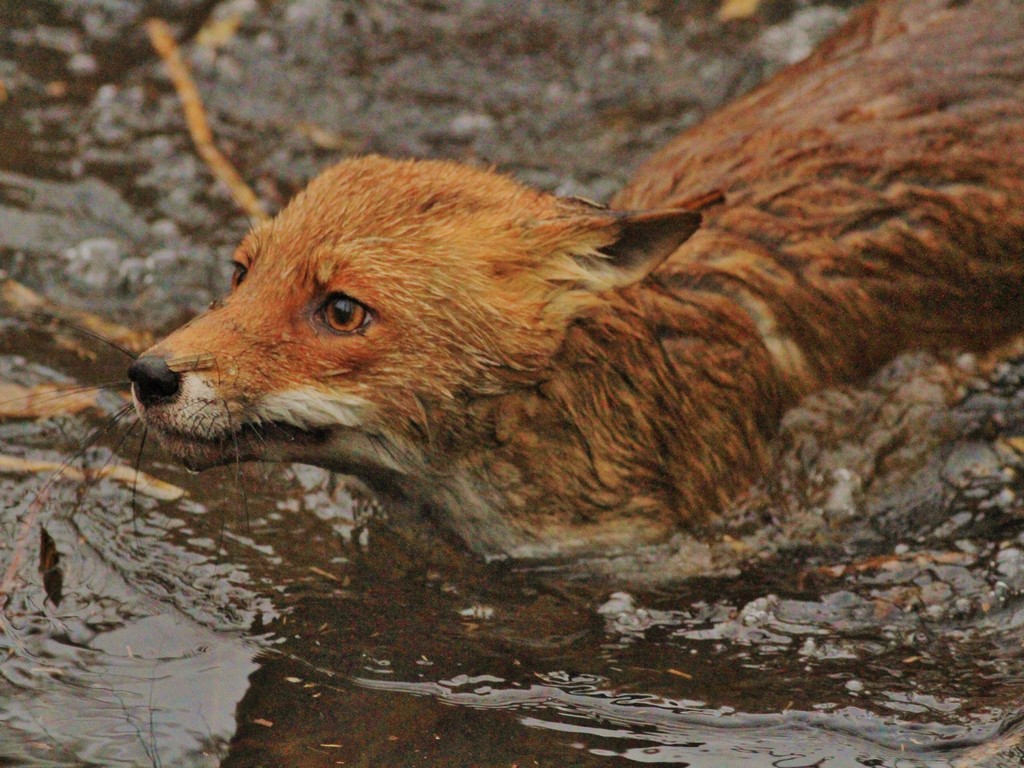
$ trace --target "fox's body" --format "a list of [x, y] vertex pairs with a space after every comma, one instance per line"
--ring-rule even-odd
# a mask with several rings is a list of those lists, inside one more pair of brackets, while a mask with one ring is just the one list
[[[927, 345], [984, 346], [1024, 327], [1024, 6], [1014, 0], [909, 0], [867, 8], [816, 54], [687, 133], [649, 161], [611, 207], [647, 213], [624, 214], [530, 190], [500, 175], [440, 162], [392, 161], [373, 157], [347, 161], [329, 170], [238, 248], [241, 280], [225, 303], [171, 335], [132, 369], [140, 411], [171, 452], [196, 468], [250, 458], [305, 461], [359, 476], [381, 492], [395, 491], [428, 509], [480, 553], [522, 555], [601, 549], [659, 540], [681, 525], [715, 513], [765, 468], [766, 446], [782, 411], [811, 389], [864, 376], [903, 348]], [[685, 202], [718, 190], [725, 201], [707, 208], [701, 228]]]

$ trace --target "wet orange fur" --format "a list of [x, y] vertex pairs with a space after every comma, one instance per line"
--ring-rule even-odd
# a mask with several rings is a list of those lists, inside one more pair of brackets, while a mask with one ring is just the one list
[[[811, 389], [864, 376], [901, 349], [924, 345], [985, 346], [1024, 326], [1024, 10], [1014, 3], [910, 0], [867, 7], [817, 53], [680, 137], [650, 161], [612, 203], [620, 209], [674, 208], [715, 188], [725, 192], [725, 203], [707, 210], [701, 230], [662, 264], [663, 254], [620, 267], [612, 253], [624, 240], [677, 221], [686, 240], [686, 218], [632, 219], [531, 190], [503, 176], [450, 163], [363, 158], [344, 162], [322, 174], [277, 217], [244, 241], [236, 258], [250, 267], [246, 281], [223, 305], [170, 336], [153, 351], [170, 357], [206, 352], [217, 358], [217, 388], [240, 419], [261, 395], [303, 388], [371, 404], [361, 428], [397, 451], [394, 484], [429, 508], [479, 552], [524, 555], [599, 549], [662, 539], [678, 526], [711, 516], [765, 468], [769, 439], [783, 410]], [[319, 300], [340, 290], [370, 307], [374, 320], [362, 333], [340, 338], [324, 332], [314, 320]], [[349, 471], [362, 469], [337, 440], [298, 458]]]

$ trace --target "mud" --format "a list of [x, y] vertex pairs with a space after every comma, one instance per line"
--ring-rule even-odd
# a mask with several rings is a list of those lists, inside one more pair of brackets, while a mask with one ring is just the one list
[[[0, 453], [95, 468], [111, 462], [135, 465], [188, 492], [181, 502], [159, 502], [111, 480], [77, 483], [0, 473], [0, 568], [14, 583], [0, 617], [0, 759], [17, 765], [482, 765], [606, 765], [624, 761], [719, 765], [1018, 765], [1024, 573], [1024, 357], [1008, 348], [991, 359], [908, 353], [859, 387], [816, 394], [787, 415], [775, 445], [777, 470], [713, 527], [628, 557], [581, 563], [481, 564], [450, 543], [389, 523], [388, 512], [322, 471], [304, 467], [241, 467], [191, 476], [167, 461], [127, 418], [107, 430], [125, 392], [115, 387], [79, 416], [0, 422]], [[250, 226], [192, 150], [177, 100], [140, 27], [149, 15], [168, 19], [183, 42], [220, 145], [271, 208], [279, 206], [319, 169], [348, 153], [374, 151], [494, 164], [544, 188], [604, 200], [653, 148], [808, 49], [855, 4], [763, 0], [754, 19], [723, 24], [715, 2], [513, 3], [499, 15], [490, 4], [328, 2], [36, 0], [0, 5], [0, 269], [58, 302], [159, 332], [200, 310], [225, 289], [232, 247]], [[0, 318], [0, 382], [89, 384], [123, 381], [126, 360], [115, 351], [5, 315]], [[93, 430], [108, 431], [79, 455]]]

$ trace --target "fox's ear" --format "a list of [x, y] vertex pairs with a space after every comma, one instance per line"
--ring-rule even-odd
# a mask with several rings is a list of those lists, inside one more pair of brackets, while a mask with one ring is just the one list
[[617, 238], [609, 244], [598, 248], [596, 257], [590, 257], [591, 264], [587, 264], [587, 255], [582, 256], [593, 279], [592, 289], [605, 290], [622, 287], [639, 281], [662, 263], [695, 233], [701, 222], [701, 214], [692, 211], [676, 209], [646, 211], [610, 213], [612, 229], [617, 230]]
[[560, 255], [543, 266], [542, 271], [547, 279], [557, 282], [569, 281], [588, 291], [599, 292], [623, 287], [640, 281], [666, 259], [696, 231], [701, 221], [701, 215], [691, 210], [675, 209], [640, 211], [616, 211], [600, 208], [573, 200], [574, 209], [570, 215], [552, 222], [549, 234], [558, 244], [551, 250]]

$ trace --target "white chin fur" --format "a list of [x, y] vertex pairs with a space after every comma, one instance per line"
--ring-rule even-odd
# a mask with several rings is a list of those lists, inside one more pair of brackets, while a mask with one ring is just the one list
[[256, 402], [247, 406], [226, 400], [214, 384], [203, 376], [192, 373], [183, 377], [179, 394], [173, 403], [148, 409], [143, 408], [136, 402], [136, 407], [152, 426], [203, 440], [217, 440], [235, 432], [243, 422], [258, 423], [277, 423], [303, 429], [339, 427], [358, 428], [363, 426], [372, 409], [370, 402], [355, 395], [324, 392], [311, 387], [303, 387], [265, 396]]
[[307, 429], [326, 427], [339, 427], [357, 428], [364, 425], [372, 407], [369, 401], [356, 395], [340, 393], [328, 394], [312, 387], [303, 387], [265, 396], [253, 408], [251, 420], [270, 421]]
[[[247, 404], [226, 400], [212, 381], [194, 372], [183, 377], [180, 393], [173, 402], [148, 408], [137, 406], [147, 422], [170, 451], [192, 465], [201, 468], [241, 457], [307, 462], [358, 473], [358, 467], [375, 467], [406, 475], [415, 472], [422, 467], [422, 457], [415, 447], [391, 436], [366, 432], [374, 408], [370, 401], [355, 395], [334, 392], [328, 393], [312, 387], [301, 387], [264, 396]], [[238, 432], [242, 425], [276, 424], [308, 431], [327, 429], [332, 437], [326, 442], [309, 443], [290, 439], [276, 443], [273, 430], [255, 437], [249, 432]]]

